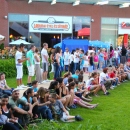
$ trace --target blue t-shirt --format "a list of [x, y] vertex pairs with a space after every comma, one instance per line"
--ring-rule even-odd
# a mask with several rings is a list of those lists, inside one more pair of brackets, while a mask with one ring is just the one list
[[104, 55], [105, 54], [101, 53], [99, 55], [99, 61], [102, 61], [103, 63], [104, 59]]
[[35, 92], [39, 91], [38, 90], [37, 86], [36, 88], [33, 88], [33, 85], [32, 87], [34, 91]]
[[77, 79], [78, 79], [78, 75], [74, 74], [73, 73], [72, 78]]
[[[24, 96], [20, 99], [26, 102], [27, 103], [28, 102], [26, 96], [25, 98]], [[31, 102], [31, 105], [33, 100], [31, 96], [30, 98], [30, 104]], [[20, 103], [18, 107], [20, 108], [24, 108], [23, 107]]]

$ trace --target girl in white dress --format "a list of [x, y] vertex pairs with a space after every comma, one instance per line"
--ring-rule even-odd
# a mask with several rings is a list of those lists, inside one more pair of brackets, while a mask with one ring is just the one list
[[84, 63], [83, 67], [85, 72], [87, 73], [89, 64], [88, 53], [87, 51], [84, 56]]

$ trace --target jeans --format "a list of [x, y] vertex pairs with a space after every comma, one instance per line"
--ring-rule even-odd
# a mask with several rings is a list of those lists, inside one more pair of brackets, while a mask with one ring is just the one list
[[58, 63], [54, 63], [54, 79], [58, 78], [59, 76], [60, 78], [60, 65], [59, 67]]
[[43, 118], [46, 118], [50, 120], [53, 119], [52, 116], [51, 110], [46, 106], [42, 106], [38, 107], [38, 115]]
[[77, 70], [79, 70], [79, 63], [74, 63], [74, 72]]
[[113, 64], [112, 62], [112, 58], [110, 58], [109, 60], [110, 62], [111, 67]]
[[116, 78], [115, 81], [112, 81], [112, 85], [115, 86], [117, 86], [118, 82], [118, 78]]
[[3, 125], [3, 129], [1, 130], [21, 130], [16, 126], [14, 125], [16, 124], [8, 123], [7, 121], [7, 123]]
[[114, 58], [114, 65], [117, 66], [118, 66], [118, 58]]
[[67, 71], [69, 70], [69, 65], [64, 65], [65, 69], [64, 67], [65, 71]]
[[13, 95], [12, 94], [12, 90], [3, 90], [3, 94], [7, 94], [9, 96]]
[[107, 66], [107, 60], [105, 60], [104, 63], [105, 69]]

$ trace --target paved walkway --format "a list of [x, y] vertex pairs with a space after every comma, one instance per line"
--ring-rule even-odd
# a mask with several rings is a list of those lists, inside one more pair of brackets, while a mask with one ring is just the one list
[[[51, 81], [54, 81], [52, 80], [48, 80], [50, 81], [39, 85], [38, 84], [38, 88], [42, 87], [47, 88], [49, 87]], [[24, 90], [20, 90], [20, 97], [22, 97], [24, 92], [29, 88], [25, 88]], [[88, 74], [84, 74], [84, 80], [85, 82], [88, 78]]]

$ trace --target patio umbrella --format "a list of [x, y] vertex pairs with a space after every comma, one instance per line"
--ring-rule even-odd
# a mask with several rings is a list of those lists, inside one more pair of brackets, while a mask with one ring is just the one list
[[54, 48], [58, 47], [62, 48], [62, 43], [58, 43], [52, 47], [54, 47]]
[[95, 47], [108, 48], [111, 46], [107, 43], [105, 43], [101, 41], [96, 40], [94, 41], [89, 41], [89, 46]]
[[8, 44], [13, 45], [20, 45], [22, 43], [26, 45], [32, 44], [30, 43], [25, 41], [25, 40], [20, 39], [15, 41], [14, 41]]
[[0, 41], [1, 41], [5, 40], [5, 36], [4, 36], [0, 34]]
[[78, 30], [78, 36], [89, 36], [90, 34], [90, 28], [84, 28], [80, 30]]

